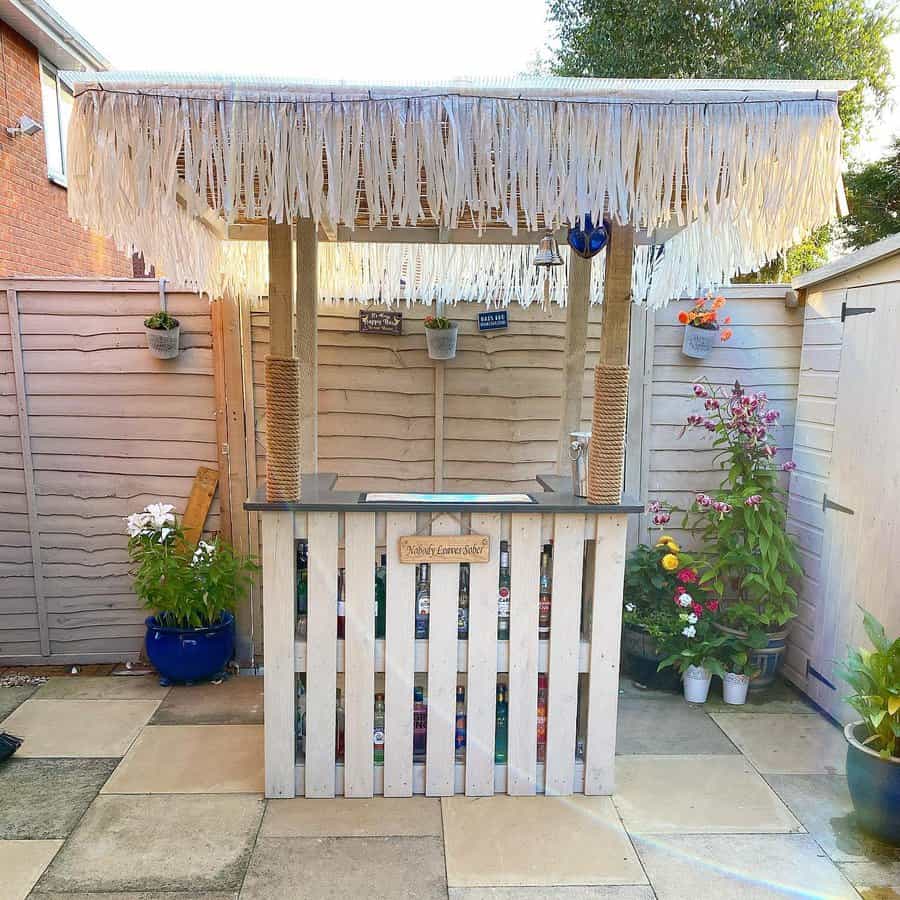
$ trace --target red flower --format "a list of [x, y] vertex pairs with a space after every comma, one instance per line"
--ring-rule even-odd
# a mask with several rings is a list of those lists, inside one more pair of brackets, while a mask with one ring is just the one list
[[696, 616], [701, 617], [704, 610], [702, 605], [698, 602], [695, 601], [692, 605], [691, 608]]
[[716, 599], [712, 599], [707, 602], [706, 607], [710, 612], [716, 612], [719, 606], [719, 601]]
[[678, 572], [677, 579], [683, 583], [697, 583], [697, 571], [690, 568], [684, 568]]
[[678, 315], [678, 321], [682, 324], [687, 324], [689, 320], [688, 312], [681, 310]]

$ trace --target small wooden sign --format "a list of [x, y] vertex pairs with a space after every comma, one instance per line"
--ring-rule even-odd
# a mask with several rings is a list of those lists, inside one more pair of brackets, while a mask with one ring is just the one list
[[399, 538], [399, 562], [407, 564], [430, 563], [434, 564], [445, 563], [477, 563], [488, 562], [490, 558], [490, 538], [486, 535], [471, 534], [451, 536], [408, 536]]
[[359, 310], [359, 332], [367, 334], [384, 334], [397, 336], [402, 335], [402, 312], [396, 311], [372, 310]]
[[478, 327], [479, 331], [488, 331], [508, 328], [508, 314], [506, 309], [481, 312], [478, 313]]

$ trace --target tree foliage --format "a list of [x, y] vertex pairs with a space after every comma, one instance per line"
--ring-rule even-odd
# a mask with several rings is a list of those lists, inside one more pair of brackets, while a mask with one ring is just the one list
[[858, 249], [900, 231], [900, 139], [895, 139], [888, 155], [879, 160], [853, 168], [844, 176], [850, 214], [841, 221], [844, 240], [853, 249]]

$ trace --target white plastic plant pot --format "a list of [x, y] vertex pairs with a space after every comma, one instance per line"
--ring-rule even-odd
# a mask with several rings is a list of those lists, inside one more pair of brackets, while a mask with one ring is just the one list
[[437, 360], [453, 359], [456, 355], [458, 331], [458, 326], [454, 323], [448, 328], [425, 328], [429, 358]]
[[684, 326], [684, 330], [682, 350], [683, 354], [691, 358], [702, 359], [709, 355], [719, 339], [719, 328], [700, 328], [689, 324]]
[[701, 704], [706, 702], [708, 695], [712, 674], [708, 669], [692, 665], [687, 667], [683, 674], [683, 683], [684, 697], [687, 702]]
[[725, 703], [731, 705], [743, 705], [746, 703], [750, 680], [750, 676], [728, 672], [723, 676], [723, 698]]
[[148, 347], [152, 355], [161, 359], [172, 359], [178, 357], [180, 346], [180, 325], [170, 329], [152, 329], [145, 326]]

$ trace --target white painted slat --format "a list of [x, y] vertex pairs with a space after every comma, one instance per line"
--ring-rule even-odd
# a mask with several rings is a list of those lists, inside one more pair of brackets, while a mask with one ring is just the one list
[[308, 517], [308, 598], [307, 649], [305, 795], [309, 797], [333, 797], [335, 793], [335, 735], [336, 723], [335, 708], [336, 686], [336, 604], [338, 557], [338, 514], [331, 512], [309, 512]]
[[593, 612], [591, 620], [590, 666], [585, 757], [585, 781], [584, 790], [586, 794], [612, 794], [614, 787], [614, 765], [619, 678], [620, 644], [623, 586], [628, 517], [624, 515], [609, 516], [597, 515], [596, 520], [596, 543], [593, 579]]
[[545, 793], [549, 795], [570, 795], [574, 788], [574, 779], [581, 600], [582, 592], [584, 516], [580, 514], [559, 514], [554, 517], [553, 597], [550, 640], [548, 684], [548, 712]]
[[507, 793], [520, 796], [534, 794], [536, 789], [536, 725], [538, 653], [538, 620], [541, 541], [541, 516], [537, 514], [512, 514], [510, 539], [511, 565], [511, 600], [509, 654], [509, 695], [508, 706], [509, 724]]
[[264, 674], [265, 788], [267, 797], [285, 798], [294, 796], [296, 697], [294, 665], [294, 635], [296, 624], [295, 558], [293, 513], [288, 511], [273, 511], [262, 514], [263, 554], [263, 576], [266, 586], [266, 602], [264, 608], [264, 640], [268, 654]]
[[[455, 751], [455, 692], [457, 680], [457, 643], [459, 564], [442, 564], [430, 566], [431, 578], [427, 693], [428, 712], [426, 758], [426, 796], [451, 796], [454, 792]], [[434, 519], [431, 530], [433, 535], [459, 534], [460, 528], [457, 517], [442, 513]]]
[[399, 537], [414, 534], [416, 530], [416, 515], [410, 512], [391, 512], [386, 514], [386, 530], [387, 570], [386, 574], [385, 681], [385, 724], [384, 795], [391, 797], [407, 797], [412, 795], [413, 787], [412, 743], [413, 739], [413, 703], [415, 650], [414, 629], [415, 603], [415, 566], [400, 564], [398, 554]]
[[374, 645], [374, 606], [375, 512], [347, 512], [345, 516], [345, 576], [346, 594], [345, 647], [345, 770], [344, 795], [350, 797], [371, 797], [373, 793]]
[[465, 793], [470, 796], [491, 796], [494, 792], [494, 763], [496, 692], [498, 661], [497, 623], [499, 570], [499, 548], [501, 521], [500, 514], [472, 512], [471, 532], [488, 535], [490, 539], [490, 562], [470, 565], [470, 583], [466, 707], [467, 725], [465, 768]]

